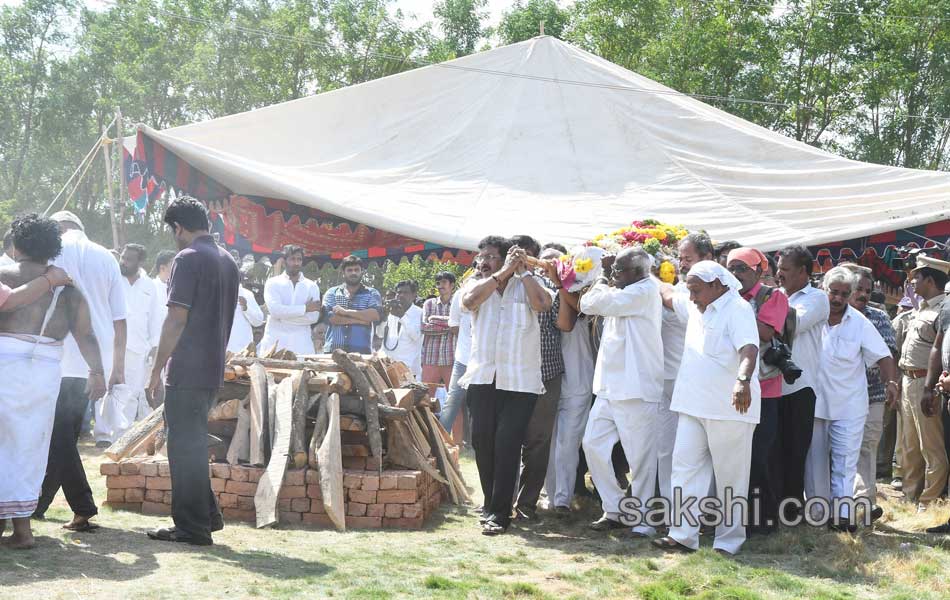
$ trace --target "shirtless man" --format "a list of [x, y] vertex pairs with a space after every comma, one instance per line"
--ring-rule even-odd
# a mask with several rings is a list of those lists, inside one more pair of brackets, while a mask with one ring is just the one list
[[[13, 535], [1, 541], [3, 547], [15, 549], [31, 548], [34, 543], [29, 520], [37, 504], [44, 475], [59, 386], [63, 338], [69, 333], [73, 334], [84, 358], [90, 366], [89, 393], [100, 398], [106, 391], [98, 345], [92, 330], [88, 306], [80, 292], [72, 287], [56, 287], [51, 295], [48, 291], [37, 301], [23, 305], [11, 312], [0, 312], [0, 355], [4, 356], [0, 371], [4, 385], [0, 387], [0, 536], [9, 518], [13, 521]], [[17, 264], [0, 268], [0, 283], [15, 289], [39, 278], [48, 278], [49, 287], [67, 280], [65, 274], [47, 265], [61, 251], [61, 240], [57, 223], [30, 213], [15, 220], [12, 227]]]

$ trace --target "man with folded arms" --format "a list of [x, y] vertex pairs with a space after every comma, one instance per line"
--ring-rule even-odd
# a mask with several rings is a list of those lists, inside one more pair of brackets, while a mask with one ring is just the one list
[[[603, 516], [591, 525], [592, 529], [602, 531], [624, 527], [621, 521], [621, 503], [626, 491], [618, 484], [611, 460], [614, 445], [620, 441], [632, 473], [631, 495], [644, 509], [654, 490], [656, 478], [656, 424], [659, 404], [663, 394], [663, 357], [661, 352], [650, 350], [661, 348], [662, 303], [659, 293], [659, 282], [651, 276], [652, 258], [644, 250], [628, 248], [619, 253], [612, 267], [613, 285], [603, 276], [580, 300], [580, 310], [586, 314], [604, 317], [604, 328], [595, 368], [593, 389], [596, 399], [590, 413], [583, 441], [583, 447], [594, 484], [602, 499]], [[633, 526], [634, 535], [644, 537], [654, 534], [654, 528], [645, 522]]]

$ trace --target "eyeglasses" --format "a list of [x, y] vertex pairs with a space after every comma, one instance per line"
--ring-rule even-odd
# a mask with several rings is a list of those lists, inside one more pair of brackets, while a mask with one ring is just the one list
[[628, 271], [632, 269], [632, 267], [622, 268], [618, 268], [616, 264], [611, 267], [611, 273], [614, 275], [618, 275], [624, 272]]
[[497, 261], [502, 259], [499, 255], [486, 255], [480, 254], [475, 257], [475, 260], [482, 261], [486, 261], [493, 260]]
[[728, 271], [734, 274], [744, 273], [752, 270], [748, 265], [743, 263], [739, 263], [731, 266], [727, 266]]

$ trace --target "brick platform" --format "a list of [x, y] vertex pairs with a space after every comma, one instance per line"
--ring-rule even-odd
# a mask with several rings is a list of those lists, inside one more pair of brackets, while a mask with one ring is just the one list
[[[421, 528], [428, 517], [436, 510], [447, 493], [442, 485], [425, 472], [409, 470], [383, 470], [381, 477], [378, 470], [364, 470], [368, 463], [371, 468], [378, 464], [372, 457], [344, 456], [343, 484], [346, 497], [346, 528]], [[116, 509], [140, 511], [146, 514], [170, 515], [172, 493], [168, 462], [148, 458], [134, 458], [115, 463], [109, 462], [101, 464], [100, 473], [106, 477], [107, 499], [105, 505]], [[324, 510], [317, 470], [306, 468], [287, 471], [278, 500], [279, 523], [334, 527]], [[254, 496], [264, 468], [213, 463], [209, 467], [211, 482], [226, 520], [255, 522]], [[457, 461], [457, 453], [451, 458]]]

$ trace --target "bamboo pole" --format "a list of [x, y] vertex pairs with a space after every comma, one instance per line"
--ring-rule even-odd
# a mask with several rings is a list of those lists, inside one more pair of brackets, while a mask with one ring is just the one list
[[[110, 209], [110, 220], [112, 229], [113, 241], [113, 249], [120, 249], [118, 224], [116, 219], [115, 202], [112, 186], [112, 162], [110, 154], [110, 144], [103, 143], [102, 149], [105, 166], [105, 177], [107, 196]], [[105, 141], [109, 138], [107, 136], [108, 130], [103, 127], [102, 136]]]
[[119, 221], [118, 228], [120, 241], [123, 245], [127, 242], [125, 210], [129, 199], [127, 187], [124, 140], [123, 131], [124, 125], [121, 108], [117, 107], [115, 120], [117, 133], [116, 140], [118, 151], [119, 177]]

